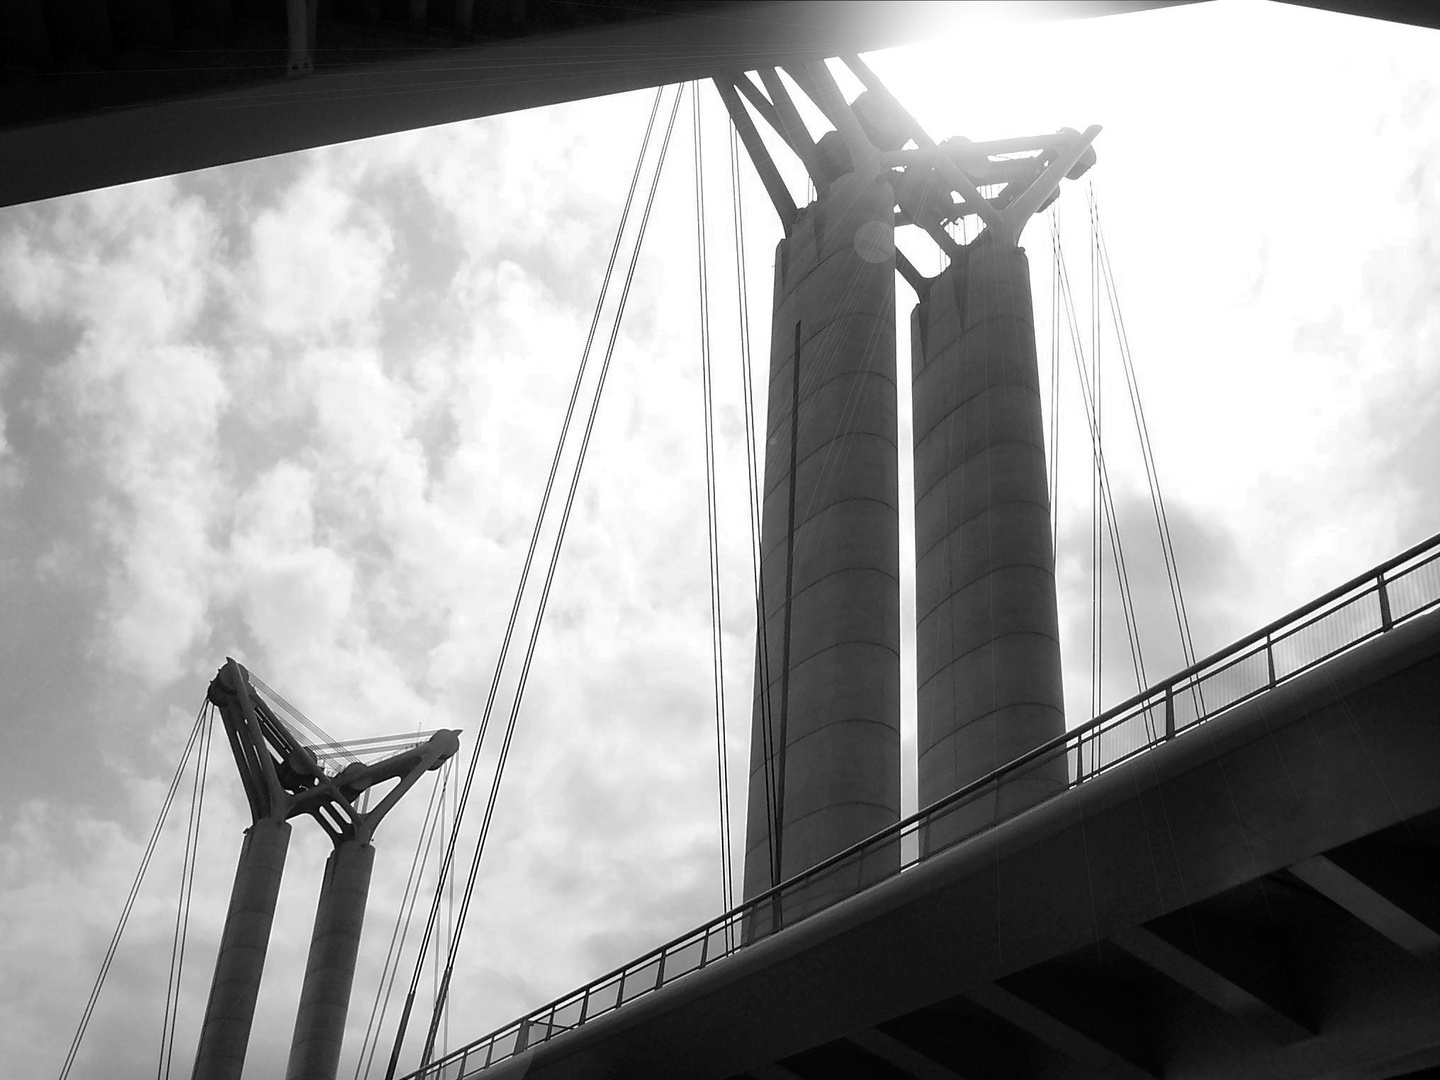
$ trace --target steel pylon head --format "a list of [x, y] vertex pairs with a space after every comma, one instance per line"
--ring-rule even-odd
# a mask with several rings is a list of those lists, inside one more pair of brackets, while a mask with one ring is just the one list
[[[331, 737], [233, 659], [228, 659], [211, 684], [207, 696], [219, 710], [254, 820], [285, 820], [303, 814], [312, 815], [337, 845], [352, 840], [368, 842], [377, 824], [424, 772], [438, 768], [459, 750], [459, 731], [444, 729], [341, 742]], [[362, 812], [357, 806], [363, 792], [391, 780], [399, 781], [378, 804]]]

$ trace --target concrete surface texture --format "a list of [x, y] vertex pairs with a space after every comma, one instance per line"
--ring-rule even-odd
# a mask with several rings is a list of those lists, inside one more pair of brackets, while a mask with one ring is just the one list
[[[762, 524], [763, 631], [757, 651], [744, 884], [746, 898], [767, 890], [776, 874], [782, 881], [898, 820], [900, 783], [897, 409], [894, 342], [893, 192], [884, 181], [851, 174], [838, 178], [802, 215], [777, 251]], [[792, 902], [823, 904], [860, 884], [837, 874], [818, 887], [825, 894]], [[887, 871], [870, 859], [864, 873], [880, 877]], [[770, 821], [782, 822], [772, 853]], [[767, 768], [767, 752], [778, 759], [772, 774]]]
[[337, 1072], [375, 854], [373, 846], [354, 840], [340, 844], [327, 859], [286, 1076], [288, 1080], [333, 1080]]
[[[980, 242], [942, 274], [912, 316], [913, 404], [915, 440], [918, 802], [922, 808], [1065, 731], [1050, 511], [1028, 264], [1022, 249]], [[1060, 789], [1066, 781], [1062, 770], [1028, 773], [967, 812], [993, 821]], [[971, 831], [975, 824], [953, 815], [930, 829], [924, 841], [932, 849]]]
[[193, 1074], [194, 1080], [237, 1080], [241, 1077], [291, 832], [288, 822], [262, 818], [246, 830], [204, 1019]]

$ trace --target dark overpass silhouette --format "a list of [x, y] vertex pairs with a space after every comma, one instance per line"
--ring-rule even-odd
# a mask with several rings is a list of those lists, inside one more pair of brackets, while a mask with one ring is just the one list
[[[873, 50], [916, 41], [966, 4], [948, 0], [769, 0], [58, 0], [7, 0], [0, 4], [0, 207], [388, 133], [697, 79], [723, 72]], [[1432, 26], [1440, 25], [1440, 10], [1426, 0], [1305, 0], [1312, 6]], [[1130, 12], [1197, 0], [1060, 0], [1021, 6], [1027, 18], [1080, 18]], [[288, 7], [309, 3], [310, 19], [290, 20]]]

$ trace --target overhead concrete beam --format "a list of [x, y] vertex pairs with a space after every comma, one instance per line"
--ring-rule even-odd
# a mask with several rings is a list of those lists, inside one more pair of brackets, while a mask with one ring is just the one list
[[901, 1070], [916, 1080], [967, 1080], [967, 1078], [899, 1040], [875, 1028], [869, 1028], [847, 1035], [848, 1041], [867, 1053]]
[[163, 49], [171, 47], [174, 42], [174, 22], [172, 8], [169, 0], [111, 0], [110, 7], [112, 20], [117, 36], [123, 45]]
[[[323, 79], [284, 80], [283, 71], [216, 93], [168, 98], [163, 95], [132, 107], [21, 124], [0, 131], [0, 207], [255, 158], [401, 131], [714, 76], [722, 71], [886, 48], [924, 38], [953, 13], [963, 18], [966, 4], [907, 0], [861, 3], [819, 0], [745, 4], [744, 18], [702, 12], [637, 19], [562, 33], [525, 33], [525, 4], [510, 0], [502, 8], [514, 39], [450, 49], [419, 50], [395, 61], [328, 69]], [[75, 0], [54, 6], [73, 20], [89, 54], [108, 55], [110, 40], [105, 0]], [[1066, 4], [1036, 5], [1033, 18], [1082, 18], [1142, 10], [1191, 0], [1072, 0]], [[197, 0], [181, 13], [183, 23], [227, 41], [234, 33], [233, 0]], [[361, 0], [361, 21], [379, 20], [380, 0]], [[63, 40], [49, 42], [57, 54], [72, 36], [52, 27]], [[18, 0], [0, 0], [1, 13]]]
[[50, 13], [49, 26], [55, 51], [69, 58], [78, 58], [94, 62], [102, 62], [110, 59], [114, 46], [108, 0], [74, 0], [70, 3], [52, 6]]
[[[1155, 1070], [1158, 1066], [1161, 1051], [1151, 1036], [1148, 1012], [1144, 1012], [1133, 987], [1125, 982], [1087, 968], [1083, 960], [1076, 963], [1056, 963], [1013, 973], [1000, 982], [1001, 988], [1113, 1054], [1143, 1070]], [[1093, 954], [1099, 959], [1102, 950], [1095, 949]]]
[[1440, 894], [1435, 889], [1436, 877], [1434, 864], [1408, 845], [1410, 829], [1406, 828], [1388, 839], [1383, 834], [1325, 852], [1327, 858], [1433, 930], [1440, 932]]
[[1356, 876], [1324, 856], [1316, 855], [1289, 866], [1290, 872], [1302, 881], [1408, 952], [1423, 958], [1440, 956], [1440, 933]]
[[1121, 1080], [1157, 1080], [1157, 1074], [1066, 1022], [995, 983], [990, 983], [967, 991], [964, 996], [982, 1008], [1043, 1043], [1080, 1063], [1098, 1069], [1106, 1075]]
[[49, 34], [45, 23], [42, 0], [9, 0], [0, 6], [0, 66], [21, 69], [46, 67], [52, 60]]
[[191, 4], [182, 13], [182, 26], [188, 26], [213, 37], [223, 43], [229, 42], [234, 36], [236, 14], [232, 0], [192, 0]]
[[797, 1074], [779, 1065], [772, 1064], [751, 1069], [748, 1075], [755, 1080], [805, 1080]]
[[1279, 995], [1261, 990], [1253, 985], [1245, 985], [1174, 945], [1141, 925], [1120, 931], [1109, 940], [1118, 948], [1207, 1002], [1273, 1036], [1279, 1041], [1291, 1041], [1307, 1037], [1313, 1032], [1294, 1014], [1294, 1009], [1278, 1000]]

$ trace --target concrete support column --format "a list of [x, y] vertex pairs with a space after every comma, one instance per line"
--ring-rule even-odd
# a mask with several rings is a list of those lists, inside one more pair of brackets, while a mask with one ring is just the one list
[[288, 822], [266, 819], [254, 823], [245, 834], [192, 1074], [194, 1080], [240, 1080], [291, 832]]
[[[1022, 249], [981, 242], [944, 272], [912, 315], [917, 577], [918, 803], [923, 808], [1064, 731], [1054, 560], [1028, 262]], [[926, 850], [935, 850], [1064, 788], [1066, 772], [1063, 764], [1030, 772], [936, 824], [921, 838]]]
[[286, 1076], [287, 1080], [334, 1080], [337, 1073], [374, 859], [374, 848], [369, 844], [351, 840], [338, 846], [327, 859]]
[[[898, 539], [892, 190], [883, 180], [852, 174], [841, 177], [801, 215], [777, 251], [762, 522], [763, 635], [757, 645], [744, 885], [747, 899], [771, 887], [773, 873], [783, 881], [899, 819], [899, 690]], [[785, 914], [821, 907], [896, 869], [899, 849], [889, 849], [829, 877], [785, 903]], [[776, 757], [772, 783], [766, 745]]]

